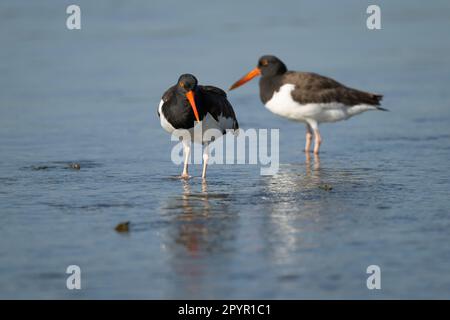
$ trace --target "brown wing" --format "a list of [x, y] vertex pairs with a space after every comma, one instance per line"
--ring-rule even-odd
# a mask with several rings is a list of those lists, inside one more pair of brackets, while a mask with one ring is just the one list
[[284, 75], [283, 82], [285, 84], [295, 84], [296, 86], [292, 93], [293, 99], [301, 104], [316, 103], [330, 103], [337, 102], [348, 106], [352, 106], [360, 104], [367, 104], [377, 106], [379, 106], [382, 99], [382, 95], [375, 94], [354, 89], [347, 87], [340, 83], [330, 78], [319, 75], [319, 74], [303, 72], [288, 72]]

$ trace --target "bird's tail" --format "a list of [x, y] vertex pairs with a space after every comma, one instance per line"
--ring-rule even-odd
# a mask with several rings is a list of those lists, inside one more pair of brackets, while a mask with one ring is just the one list
[[383, 95], [377, 94], [371, 94], [371, 97], [370, 97], [372, 101], [374, 106], [375, 106], [377, 110], [384, 111], [389, 111], [389, 110], [380, 106], [380, 103], [383, 98]]

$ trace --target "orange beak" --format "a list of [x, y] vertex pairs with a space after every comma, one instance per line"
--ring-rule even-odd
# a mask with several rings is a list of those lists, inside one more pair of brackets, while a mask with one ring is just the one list
[[193, 91], [188, 91], [186, 94], [186, 96], [194, 112], [195, 117], [198, 122], [200, 122], [200, 121], [197, 109], [195, 102]]
[[261, 72], [259, 68], [255, 68], [232, 85], [229, 89], [230, 90], [232, 90], [242, 85], [251, 80], [257, 76], [261, 75]]

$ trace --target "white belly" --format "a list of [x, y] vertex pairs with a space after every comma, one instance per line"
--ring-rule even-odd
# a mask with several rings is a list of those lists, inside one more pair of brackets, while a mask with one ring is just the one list
[[319, 123], [324, 122], [334, 122], [348, 119], [350, 117], [368, 110], [375, 110], [375, 106], [365, 105], [346, 106], [346, 105], [339, 103], [315, 103], [301, 104], [293, 100], [291, 92], [296, 86], [292, 84], [286, 84], [281, 87], [279, 91], [275, 92], [271, 99], [265, 103], [267, 109], [276, 114], [295, 121], [306, 122], [310, 122], [310, 121]]
[[[191, 141], [199, 143], [210, 141], [212, 136], [217, 137], [221, 136], [223, 131], [228, 129], [232, 129], [234, 121], [230, 118], [219, 116], [218, 121], [215, 120], [211, 114], [207, 113], [205, 117], [199, 122], [195, 122], [195, 126], [193, 128], [187, 129], [191, 137]], [[185, 130], [176, 130], [165, 117], [162, 111], [162, 106], [164, 102], [161, 100], [159, 107], [160, 121], [162, 128], [166, 130], [166, 131], [179, 137], [181, 137], [186, 133], [182, 132]], [[209, 131], [210, 129], [214, 129], [214, 131]], [[198, 134], [194, 134], [197, 132]]]
[[160, 121], [161, 127], [167, 131], [167, 132], [172, 133], [175, 129], [167, 120], [164, 115], [162, 111], [162, 107], [164, 103], [164, 102], [162, 99], [159, 105], [158, 110], [160, 117]]

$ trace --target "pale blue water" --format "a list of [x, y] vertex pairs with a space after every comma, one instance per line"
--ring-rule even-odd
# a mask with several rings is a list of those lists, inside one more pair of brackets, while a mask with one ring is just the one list
[[[450, 125], [450, 45], [448, 39], [450, 8], [448, 1], [377, 1], [382, 10], [382, 31], [368, 31], [365, 26], [367, 1], [279, 1], [271, 4], [260, 2], [77, 1], [82, 11], [82, 31], [69, 31], [65, 27], [67, 1], [0, 2], [0, 298], [450, 298]], [[187, 71], [195, 74], [201, 82], [225, 88], [256, 65], [257, 57], [268, 52], [280, 56], [290, 68], [326, 74], [352, 86], [385, 94], [384, 106], [392, 111], [367, 113], [349, 121], [322, 126], [323, 150], [320, 159], [304, 160], [304, 127], [274, 116], [259, 103], [256, 81], [228, 94], [243, 128], [280, 128], [280, 172], [272, 178], [259, 176], [259, 166], [210, 166], [208, 184], [202, 185], [199, 165], [192, 168], [193, 179], [186, 182], [172, 178], [182, 170], [170, 162], [171, 138], [161, 129], [155, 112], [163, 91]], [[82, 267], [82, 291], [67, 291], [65, 270], [72, 263]], [[366, 268], [373, 263], [382, 269], [382, 291], [369, 291], [366, 287]], [[113, 228], [121, 221], [132, 221], [129, 234], [118, 234]], [[82, 164], [79, 171], [66, 167], [74, 161]], [[324, 183], [334, 186], [330, 192], [317, 188]]]

